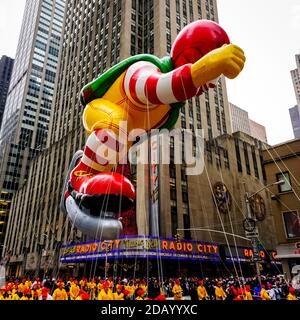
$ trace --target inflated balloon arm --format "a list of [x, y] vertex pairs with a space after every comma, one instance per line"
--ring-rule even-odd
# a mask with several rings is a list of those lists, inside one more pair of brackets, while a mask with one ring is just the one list
[[160, 69], [151, 62], [143, 61], [138, 62], [129, 67], [125, 74], [123, 86], [126, 94], [130, 101], [136, 105], [140, 106], [147, 105], [156, 105], [167, 104], [169, 105], [189, 99], [198, 94], [200, 89], [202, 93], [210, 87], [214, 87], [213, 83], [217, 78], [223, 74], [230, 79], [237, 77], [244, 67], [245, 57], [242, 49], [234, 45], [230, 44], [217, 49], [213, 50], [197, 61], [193, 64], [189, 63], [182, 65], [167, 73], [162, 73]]
[[243, 50], [235, 45], [231, 44], [229, 45], [225, 45], [220, 48], [214, 50], [210, 52], [193, 64], [191, 68], [192, 79], [194, 84], [198, 88], [222, 75], [222, 74], [227, 77], [233, 79], [237, 77], [243, 69], [246, 59]]

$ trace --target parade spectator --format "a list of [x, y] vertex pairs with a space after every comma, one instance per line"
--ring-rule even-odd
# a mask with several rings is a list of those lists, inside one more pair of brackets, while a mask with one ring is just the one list
[[287, 297], [287, 301], [288, 300], [294, 301], [297, 300], [296, 293], [295, 294], [295, 289], [292, 287], [289, 288], [289, 293]]
[[68, 298], [67, 294], [64, 288], [63, 287], [64, 285], [62, 281], [60, 281], [57, 285], [57, 290], [56, 288], [53, 294], [53, 300], [67, 300]]
[[180, 280], [176, 278], [175, 283], [172, 289], [172, 292], [174, 296], [174, 300], [182, 300], [183, 294], [182, 296], [183, 292], [182, 288], [180, 284]]
[[276, 294], [272, 284], [270, 283], [268, 283], [268, 288], [267, 292], [271, 299], [272, 300], [276, 300]]
[[113, 293], [113, 299], [116, 300], [124, 300], [124, 292], [122, 292], [124, 288], [123, 285], [118, 284], [116, 287], [116, 292]]
[[261, 300], [271, 300], [271, 298], [266, 290], [266, 288], [264, 284], [263, 283], [261, 287], [260, 296]]
[[110, 288], [110, 283], [106, 281], [103, 285], [103, 287], [101, 291], [99, 292], [98, 296], [98, 300], [113, 300], [113, 296], [112, 292]]
[[[257, 278], [231, 277], [212, 279], [206, 278], [202, 280], [196, 277], [190, 278], [183, 277], [178, 279], [170, 278], [160, 279], [153, 277], [149, 279], [141, 278], [131, 279], [113, 278], [111, 277], [106, 280], [100, 277], [83, 278], [69, 278], [50, 281], [45, 280], [41, 282], [35, 278], [32, 282], [29, 278], [8, 278], [4, 287], [0, 289], [0, 300], [98, 300], [151, 300], [171, 298], [175, 300], [181, 300], [186, 299], [195, 301], [198, 300], [253, 300], [257, 299], [262, 300], [278, 300], [282, 299], [293, 300], [297, 300], [298, 292], [292, 287], [291, 283], [286, 282], [284, 278], [277, 276], [263, 277], [263, 284], [261, 288], [258, 284]], [[43, 284], [50, 287], [40, 286]], [[282, 292], [288, 291], [286, 295]], [[28, 287], [31, 282], [32, 287]], [[52, 296], [51, 293], [54, 288]]]
[[244, 300], [253, 300], [252, 294], [251, 293], [251, 289], [250, 285], [246, 285], [245, 288], [245, 296]]
[[206, 289], [204, 285], [203, 284], [203, 280], [199, 280], [198, 283], [197, 291], [198, 299], [199, 300], [206, 300], [208, 298], [208, 294]]
[[217, 282], [217, 285], [215, 289], [215, 296], [216, 300], [225, 300], [227, 296], [222, 286], [222, 284], [219, 280], [219, 282]]
[[148, 287], [148, 297], [152, 299], [153, 299], [160, 295], [160, 287], [157, 279], [151, 279], [151, 280]]

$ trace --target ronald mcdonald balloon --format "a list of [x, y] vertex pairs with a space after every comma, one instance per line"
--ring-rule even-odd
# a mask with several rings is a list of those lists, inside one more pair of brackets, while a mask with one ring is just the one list
[[[65, 194], [62, 205], [74, 225], [85, 234], [96, 239], [116, 239], [122, 231], [122, 222], [117, 218], [119, 213], [130, 209], [135, 199], [135, 188], [129, 179], [114, 170], [132, 144], [127, 138], [130, 131], [137, 128], [147, 131], [154, 129], [167, 128], [171, 129], [175, 124], [179, 116], [180, 110], [186, 100], [199, 95], [214, 87], [217, 79], [222, 75], [233, 80], [239, 75], [243, 68], [246, 60], [242, 49], [231, 43], [226, 33], [217, 23], [206, 20], [200, 20], [187, 25], [178, 35], [172, 47], [170, 56], [161, 59], [149, 54], [142, 54], [130, 57], [122, 61], [107, 71], [98, 78], [84, 87], [81, 93], [81, 102], [84, 108], [83, 117], [83, 124], [87, 134], [87, 139], [85, 149], [76, 153], [72, 161], [67, 178]], [[120, 135], [125, 135], [125, 141], [120, 139]], [[126, 130], [123, 129], [126, 122]]]

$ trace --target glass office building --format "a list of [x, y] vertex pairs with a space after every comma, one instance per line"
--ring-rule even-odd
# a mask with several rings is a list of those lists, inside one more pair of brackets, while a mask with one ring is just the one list
[[65, 5], [65, 0], [27, 0], [17, 49], [16, 56], [5, 108], [0, 135], [0, 210], [2, 224], [0, 224], [0, 246], [3, 241], [10, 204], [13, 194], [26, 180], [30, 161], [35, 157], [38, 152], [46, 147], [53, 100], [55, 80], [58, 64]]

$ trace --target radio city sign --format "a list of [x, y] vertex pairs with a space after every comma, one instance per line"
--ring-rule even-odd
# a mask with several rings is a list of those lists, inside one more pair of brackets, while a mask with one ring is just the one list
[[218, 259], [218, 244], [213, 243], [190, 241], [184, 241], [176, 242], [174, 239], [147, 237], [127, 237], [109, 241], [96, 241], [88, 243], [79, 243], [66, 246], [62, 248], [61, 255], [61, 261], [67, 260], [70, 261], [72, 257], [76, 260], [84, 260], [90, 258], [97, 258], [122, 256], [126, 257], [135, 256], [155, 256], [159, 255], [168, 258], [204, 259], [210, 257]]
[[[92, 260], [117, 257], [132, 258], [138, 257], [143, 258], [147, 257], [150, 258], [163, 257], [161, 258], [196, 260], [220, 261], [219, 250], [219, 244], [217, 243], [190, 241], [183, 240], [178, 242], [171, 238], [163, 238], [136, 236], [125, 237], [109, 241], [97, 241], [65, 245], [61, 250], [60, 261], [64, 263], [88, 260]], [[241, 260], [250, 261], [253, 254], [252, 248], [242, 247], [230, 246], [231, 250], [226, 246], [225, 248], [226, 258], [230, 261], [232, 255]], [[260, 257], [264, 260], [266, 259], [266, 252], [263, 250], [259, 250]], [[275, 250], [268, 252], [273, 260], [276, 254]]]

